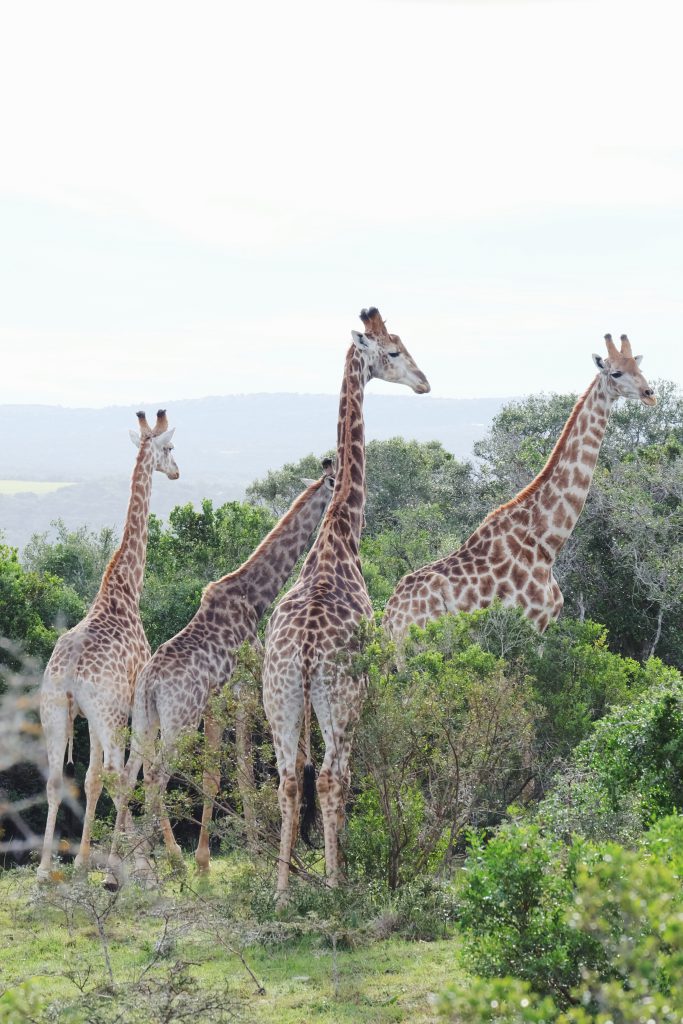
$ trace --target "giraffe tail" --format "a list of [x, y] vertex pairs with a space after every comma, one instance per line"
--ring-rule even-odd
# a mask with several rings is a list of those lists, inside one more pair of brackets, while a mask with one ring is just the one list
[[68, 749], [67, 764], [73, 764], [73, 748], [74, 730], [75, 708], [75, 703], [72, 691], [67, 691], [66, 695], [67, 699], [67, 729]]
[[305, 844], [310, 847], [314, 845], [311, 839], [311, 831], [315, 826], [317, 817], [316, 798], [315, 769], [311, 754], [311, 679], [312, 665], [310, 655], [304, 654], [303, 664], [304, 726], [304, 746], [305, 762], [303, 772], [303, 783], [300, 824], [300, 834]]

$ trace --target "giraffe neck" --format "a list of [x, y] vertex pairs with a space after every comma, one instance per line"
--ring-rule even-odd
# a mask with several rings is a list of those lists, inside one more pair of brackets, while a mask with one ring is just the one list
[[555, 557], [569, 538], [583, 509], [593, 476], [612, 405], [617, 395], [609, 390], [604, 374], [598, 374], [587, 390], [578, 400], [544, 468], [531, 484], [501, 510], [518, 508], [529, 512], [535, 540]]
[[241, 567], [208, 587], [203, 602], [207, 607], [214, 603], [219, 604], [224, 600], [226, 589], [238, 583], [241, 591], [253, 606], [259, 619], [270, 604], [274, 601], [320, 520], [327, 504], [328, 490], [324, 482], [318, 481], [306, 489], [295, 501], [287, 512]]
[[132, 477], [130, 498], [121, 543], [105, 571], [98, 595], [98, 599], [108, 596], [114, 591], [124, 593], [138, 603], [143, 583], [148, 533], [148, 521], [154, 465], [154, 456], [151, 438], [145, 438], [141, 442], [139, 451]]
[[347, 354], [340, 396], [337, 438], [337, 469], [334, 493], [321, 528], [320, 536], [332, 533], [346, 544], [354, 556], [358, 556], [361, 534], [364, 523], [365, 489], [365, 440], [363, 410], [364, 388], [370, 377], [370, 370], [367, 362], [354, 344]]

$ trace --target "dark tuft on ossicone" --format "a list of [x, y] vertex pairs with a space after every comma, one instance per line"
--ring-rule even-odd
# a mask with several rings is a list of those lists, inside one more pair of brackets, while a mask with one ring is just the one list
[[328, 469], [332, 467], [333, 463], [332, 459], [328, 457], [327, 457], [322, 460], [322, 461], [321, 465], [323, 469]]
[[166, 415], [166, 409], [159, 409], [157, 412], [157, 417], [161, 417]]
[[143, 411], [140, 411], [136, 412], [136, 415], [139, 420], [145, 419], [146, 415], [147, 414]]
[[612, 341], [612, 337], [610, 333], [604, 335], [604, 340], [607, 341]]

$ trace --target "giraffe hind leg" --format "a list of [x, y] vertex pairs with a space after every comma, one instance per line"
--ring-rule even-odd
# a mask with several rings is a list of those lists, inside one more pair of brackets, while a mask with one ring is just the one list
[[353, 730], [358, 714], [349, 710], [359, 707], [359, 700], [352, 700], [355, 687], [350, 684], [341, 688], [347, 696], [347, 706], [343, 709], [331, 702], [327, 688], [315, 688], [312, 694], [314, 708], [321, 728], [325, 745], [325, 754], [317, 780], [317, 789], [323, 823], [327, 884], [334, 888], [340, 883], [342, 876], [339, 846], [339, 836], [345, 823], [345, 801], [350, 783], [349, 759]]
[[208, 829], [213, 815], [214, 800], [220, 785], [220, 771], [218, 763], [218, 757], [222, 732], [222, 728], [208, 712], [204, 718], [205, 754], [207, 761], [203, 775], [203, 807], [199, 840], [195, 856], [195, 860], [198, 870], [203, 873], [207, 873], [209, 869], [210, 858], [209, 839]]
[[103, 786], [103, 748], [91, 727], [90, 731], [90, 753], [89, 766], [85, 778], [84, 787], [86, 798], [86, 806], [79, 852], [75, 860], [75, 867], [80, 868], [87, 868], [90, 858], [92, 824], [95, 817], [96, 808]]
[[47, 792], [48, 810], [40, 863], [37, 872], [38, 881], [46, 881], [50, 879], [54, 834], [57, 815], [62, 798], [63, 784], [63, 770], [64, 756], [67, 745], [69, 732], [69, 709], [66, 697], [61, 695], [49, 698], [43, 697], [41, 701], [40, 716], [47, 747], [48, 763], [48, 770], [46, 788]]

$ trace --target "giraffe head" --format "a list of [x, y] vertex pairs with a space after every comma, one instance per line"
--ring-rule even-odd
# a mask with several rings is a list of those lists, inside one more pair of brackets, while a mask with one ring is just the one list
[[131, 430], [130, 435], [132, 443], [138, 448], [144, 443], [149, 443], [154, 455], [154, 469], [165, 474], [170, 479], [174, 480], [179, 478], [179, 471], [172, 454], [174, 446], [172, 440], [175, 429], [168, 429], [168, 422], [165, 410], [158, 410], [155, 426], [151, 429], [147, 422], [145, 412], [141, 411], [137, 413], [140, 429], [139, 435]]
[[425, 375], [418, 367], [398, 335], [388, 333], [385, 325], [376, 307], [361, 310], [360, 316], [365, 328], [364, 333], [352, 331], [353, 343], [367, 361], [370, 369], [370, 376], [396, 383], [405, 384], [418, 394], [430, 392], [430, 386]]
[[633, 356], [630, 342], [625, 334], [621, 336], [621, 350], [618, 350], [610, 334], [606, 334], [605, 338], [608, 354], [607, 359], [593, 353], [593, 360], [600, 371], [607, 379], [609, 389], [618, 396], [640, 400], [644, 405], [651, 406], [656, 405], [657, 400], [651, 387], [640, 371], [639, 366], [643, 356]]
[[323, 470], [323, 474], [321, 478], [317, 479], [309, 478], [301, 478], [303, 483], [307, 486], [311, 486], [317, 484], [323, 488], [327, 503], [331, 500], [335, 484], [335, 468], [333, 460], [327, 457], [322, 460], [321, 466]]

